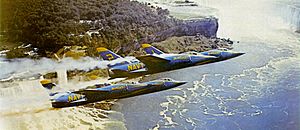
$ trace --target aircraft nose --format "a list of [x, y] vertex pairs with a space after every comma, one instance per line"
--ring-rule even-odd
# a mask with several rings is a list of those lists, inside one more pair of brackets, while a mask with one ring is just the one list
[[179, 86], [187, 83], [186, 81], [176, 81], [175, 84]]
[[234, 57], [236, 57], [244, 54], [246, 53], [240, 52], [235, 52], [233, 53], [232, 53]]

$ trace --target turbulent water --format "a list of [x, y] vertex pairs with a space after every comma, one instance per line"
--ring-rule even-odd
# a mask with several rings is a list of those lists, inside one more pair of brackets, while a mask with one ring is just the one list
[[154, 1], [147, 1], [159, 6], [170, 9], [170, 13], [176, 17], [185, 19], [196, 18], [205, 14], [208, 16], [215, 16], [219, 18], [219, 27], [218, 36], [232, 39], [240, 42], [234, 44], [234, 50], [245, 52], [246, 54], [236, 58], [221, 62], [195, 67], [149, 76], [146, 80], [162, 77], [169, 77], [179, 80], [189, 81], [189, 84], [167, 91], [133, 98], [120, 100], [121, 104], [116, 108], [124, 114], [127, 129], [219, 129], [229, 130], [252, 129], [287, 129], [296, 130], [300, 129], [300, 59], [300, 35], [294, 32], [299, 26], [300, 19], [299, 14], [299, 2], [295, 1], [277, 1], [265, 0], [259, 1], [232, 0], [210, 1], [203, 0], [195, 1], [199, 6], [195, 7], [184, 6], [176, 7], [172, 0], [166, 1], [152, 0]]
[[101, 61], [91, 58], [86, 57], [79, 60], [65, 59], [59, 62], [44, 58], [39, 60], [23, 59], [17, 59], [9, 61], [4, 58], [0, 58], [0, 66], [1, 70], [0, 75], [1, 82], [0, 83], [0, 130], [19, 129], [21, 130], [26, 129], [126, 129], [123, 119], [122, 113], [111, 110], [103, 110], [96, 106], [107, 104], [113, 104], [117, 103], [113, 101], [96, 103], [93, 105], [80, 107], [57, 109], [52, 108], [49, 99], [47, 91], [39, 84], [40, 76], [48, 72], [57, 72], [58, 76], [59, 86], [64, 91], [81, 88], [98, 83], [102, 83], [107, 81], [107, 79], [91, 81], [89, 82], [80, 82], [72, 81], [67, 83], [66, 70], [80, 69], [81, 70], [88, 70], [96, 67], [101, 68], [106, 67], [107, 62]]
[[[96, 67], [102, 68], [107, 64], [90, 58], [84, 58], [79, 61], [68, 59], [59, 63], [46, 59], [37, 60], [19, 59], [9, 62], [2, 58], [0, 60], [0, 80], [0, 129], [131, 129], [225, 129], [235, 130], [244, 129], [300, 129], [300, 79], [300, 35], [294, 32], [300, 27], [299, 7], [300, 3], [296, 0], [283, 1], [261, 0], [194, 0], [198, 6], [177, 6], [173, 2], [176, 0], [147, 0], [153, 4], [170, 10], [171, 15], [183, 19], [192, 19], [207, 16], [215, 16], [219, 18], [219, 25], [218, 36], [231, 39], [240, 43], [234, 43], [234, 50], [247, 53], [236, 58], [221, 62], [148, 76], [144, 80], [156, 79], [162, 77], [168, 77], [178, 80], [190, 81], [188, 84], [166, 91], [119, 100], [115, 102], [111, 102], [114, 106], [113, 110], [102, 110], [94, 106], [90, 107], [78, 107], [59, 109], [52, 109], [46, 92], [39, 83], [39, 75], [47, 72], [58, 71], [61, 78], [59, 83], [67, 89], [75, 88], [79, 86], [85, 86], [104, 81], [83, 82], [79, 83], [66, 82], [64, 74], [65, 70], [74, 69], [88, 69]], [[26, 79], [19, 81], [20, 77]], [[1, 82], [5, 80], [11, 82]]]

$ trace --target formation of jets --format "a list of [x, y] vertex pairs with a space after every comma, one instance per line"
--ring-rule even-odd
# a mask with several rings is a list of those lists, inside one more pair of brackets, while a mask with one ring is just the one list
[[[147, 54], [142, 56], [136, 57], [137, 60], [127, 61], [122, 57], [105, 48], [97, 48], [98, 54], [99, 52], [101, 59], [111, 61], [114, 63], [108, 65], [108, 73], [111, 78], [125, 78], [123, 77], [129, 78], [141, 76], [151, 74], [183, 68], [200, 65], [221, 61], [236, 57], [245, 54], [243, 53], [236, 52], [229, 50], [223, 48], [211, 50], [203, 52], [196, 52], [192, 51], [179, 54], [169, 54], [162, 51], [154, 47], [149, 44], [142, 44], [142, 48]], [[124, 59], [118, 61], [115, 59]]]
[[[132, 78], [167, 71], [185, 68], [188, 67], [206, 64], [225, 60], [239, 56], [245, 54], [225, 49], [219, 49], [211, 50], [203, 52], [196, 52], [192, 51], [179, 54], [174, 54], [166, 53], [154, 47], [149, 44], [142, 44], [142, 48], [146, 53], [146, 55], [136, 57], [136, 59], [128, 60], [128, 58], [124, 58], [105, 48], [101, 47], [96, 49], [98, 52], [101, 58], [111, 62], [107, 66], [109, 75], [111, 79], [116, 78]], [[176, 81], [172, 79], [167, 78], [141, 83], [132, 84], [134, 83], [107, 84], [96, 84], [92, 86], [89, 86], [84, 89], [79, 90], [70, 92], [52, 92], [56, 86], [48, 80], [44, 80], [40, 81], [43, 87], [49, 90], [50, 92], [49, 96], [53, 107], [61, 108], [62, 107], [68, 107], [82, 105], [99, 101], [111, 99], [117, 99], [135, 96], [165, 90], [182, 85], [186, 83], [185, 81]]]

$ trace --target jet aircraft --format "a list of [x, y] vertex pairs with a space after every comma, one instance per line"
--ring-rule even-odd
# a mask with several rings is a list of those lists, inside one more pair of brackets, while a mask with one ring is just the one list
[[220, 49], [215, 49], [207, 51], [201, 52], [186, 52], [189, 53], [196, 54], [196, 55], [200, 53], [200, 54], [209, 56], [213, 56], [218, 57], [213, 60], [210, 60], [212, 61], [207, 63], [209, 63], [221, 61], [229, 59], [245, 54], [246, 53], [236, 52], [232, 51], [225, 48], [218, 48]]
[[188, 82], [182, 81], [176, 81], [169, 78], [163, 78], [165, 79], [161, 79], [142, 83], [138, 83], [134, 84], [135, 83], [125, 84], [127, 83], [119, 84], [98, 84], [81, 89], [77, 91], [67, 92], [52, 92], [50, 91], [55, 91], [56, 85], [49, 80], [41, 80], [40, 82], [44, 88], [48, 89], [50, 92], [49, 96], [52, 104], [52, 107], [57, 108], [69, 107], [83, 105], [104, 100], [113, 99], [118, 99], [130, 97], [145, 94], [156, 92], [164, 90], [173, 88], [184, 84]]
[[131, 77], [135, 77], [143, 75], [147, 72], [147, 68], [146, 68], [145, 64], [136, 59], [131, 60], [127, 59], [124, 58], [114, 53], [106, 48], [100, 47], [96, 49], [103, 60], [111, 61], [109, 65], [108, 63], [108, 72], [111, 79], [116, 78]]
[[172, 70], [199, 65], [204, 64], [211, 61], [216, 59], [218, 57], [214, 56], [200, 54], [194, 55], [196, 54], [184, 54], [186, 53], [178, 54], [167, 54], [152, 46], [148, 44], [142, 44], [142, 47], [147, 54], [148, 55], [137, 57], [136, 58], [145, 64], [147, 64], [146, 65], [148, 69], [148, 73], [155, 73]]

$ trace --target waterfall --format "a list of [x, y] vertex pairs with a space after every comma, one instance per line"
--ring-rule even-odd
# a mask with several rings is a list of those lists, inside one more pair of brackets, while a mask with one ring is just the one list
[[67, 85], [68, 81], [67, 77], [67, 73], [66, 69], [60, 69], [58, 70], [57, 71], [57, 75], [58, 81], [60, 86], [64, 86]]
[[7, 97], [20, 97], [26, 95], [35, 95], [40, 92], [43, 92], [43, 87], [39, 84], [39, 80], [30, 80], [26, 81], [19, 81], [11, 82], [1, 83], [0, 86], [0, 97], [4, 98]]
[[275, 9], [279, 12], [277, 12], [282, 19], [292, 28], [292, 30], [300, 32], [300, 1], [295, 0], [292, 0], [288, 1], [277, 1], [275, 7]]

